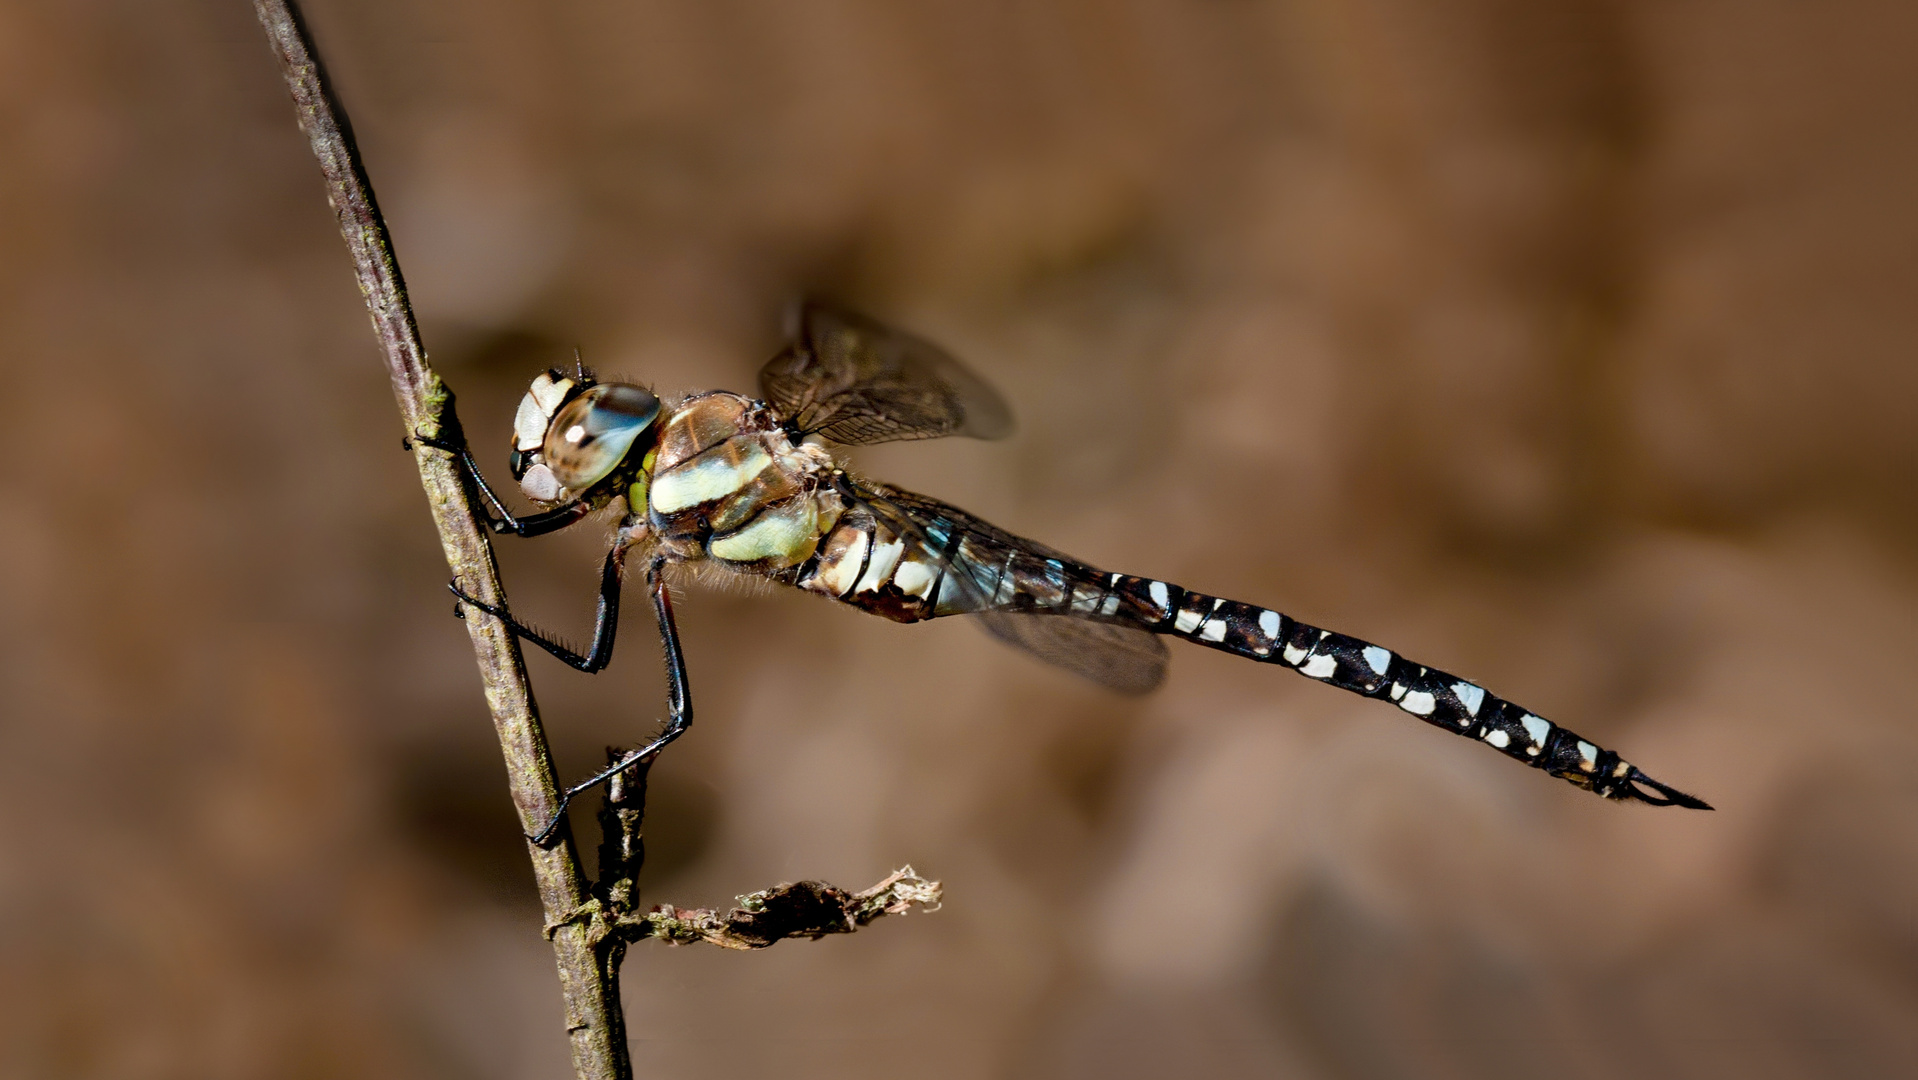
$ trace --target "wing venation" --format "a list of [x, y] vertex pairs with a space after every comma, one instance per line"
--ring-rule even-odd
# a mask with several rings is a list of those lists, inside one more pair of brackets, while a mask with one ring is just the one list
[[1010, 409], [990, 384], [934, 344], [861, 315], [816, 302], [801, 305], [793, 342], [760, 370], [762, 395], [802, 434], [814, 434], [843, 445], [858, 445], [959, 435], [982, 439], [999, 439], [1011, 434], [1014, 426]]
[[1168, 649], [1155, 633], [1101, 612], [1099, 603], [1073, 603], [1073, 597], [1090, 598], [1104, 590], [1109, 576], [1053, 549], [1005, 531], [947, 503], [884, 485], [856, 484], [852, 490], [854, 501], [912, 550], [909, 559], [937, 568], [939, 613], [968, 615], [995, 637], [1046, 662], [1129, 696], [1150, 692], [1163, 681], [1168, 661]]

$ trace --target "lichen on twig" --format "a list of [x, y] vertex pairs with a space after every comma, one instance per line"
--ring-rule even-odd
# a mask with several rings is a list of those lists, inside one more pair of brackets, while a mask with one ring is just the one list
[[[643, 862], [644, 799], [650, 762], [639, 762], [610, 779], [599, 818], [603, 831], [600, 853], [601, 872], [595, 900], [568, 914], [565, 921], [585, 923], [589, 936], [631, 942], [655, 939], [675, 945], [703, 942], [731, 949], [759, 949], [791, 937], [815, 939], [831, 934], [850, 933], [885, 915], [904, 915], [915, 905], [935, 911], [941, 902], [942, 883], [920, 877], [909, 864], [867, 889], [854, 893], [817, 881], [785, 883], [738, 897], [738, 906], [727, 912], [662, 905], [639, 912], [637, 877]], [[608, 764], [624, 759], [625, 751], [609, 747]], [[559, 927], [548, 925], [549, 937]]]
[[625, 917], [615, 922], [616, 931], [630, 940], [656, 938], [675, 945], [704, 942], [725, 948], [744, 950], [764, 948], [786, 938], [803, 937], [815, 940], [828, 934], [849, 933], [885, 915], [905, 915], [914, 904], [936, 911], [943, 896], [941, 882], [923, 879], [908, 865], [867, 890], [853, 893], [819, 882], [807, 881], [780, 885], [737, 898], [740, 905], [723, 915], [712, 909], [685, 909], [663, 904], [641, 915]]

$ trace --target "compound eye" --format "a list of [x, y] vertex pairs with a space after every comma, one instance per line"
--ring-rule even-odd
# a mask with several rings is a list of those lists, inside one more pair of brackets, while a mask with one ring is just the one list
[[643, 388], [625, 384], [605, 384], [591, 388], [563, 405], [545, 434], [542, 459], [558, 483], [573, 494], [580, 494], [610, 474], [660, 413], [660, 400]]
[[535, 378], [517, 410], [514, 422], [514, 449], [521, 451], [535, 450], [541, 446], [555, 411], [575, 385], [573, 380], [560, 375], [557, 371], [548, 371]]

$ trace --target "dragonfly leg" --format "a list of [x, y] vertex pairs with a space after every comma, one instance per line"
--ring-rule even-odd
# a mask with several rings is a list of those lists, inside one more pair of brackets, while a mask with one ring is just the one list
[[521, 517], [514, 516], [483, 476], [462, 433], [454, 424], [454, 437], [415, 435], [415, 441], [453, 455], [485, 501], [480, 514], [494, 532], [525, 537], [534, 537], [563, 529], [589, 515], [592, 507], [577, 499], [552, 509]]
[[627, 754], [608, 768], [563, 792], [552, 819], [537, 833], [529, 838], [536, 845], [544, 845], [565, 819], [565, 812], [572, 799], [640, 762], [649, 762], [668, 744], [685, 732], [692, 722], [693, 712], [683, 655], [672, 610], [671, 598], [662, 574], [667, 558], [656, 555], [648, 567], [647, 580], [661, 637], [667, 676], [669, 717], [665, 729], [644, 746]]
[[569, 666], [589, 674], [601, 671], [610, 663], [616, 635], [624, 558], [627, 547], [622, 539], [615, 541], [604, 562], [597, 598], [593, 638], [589, 651], [583, 654], [537, 629], [520, 622], [502, 607], [487, 603], [463, 591], [457, 581], [450, 582], [448, 588], [459, 600], [501, 620], [515, 636], [538, 646]]

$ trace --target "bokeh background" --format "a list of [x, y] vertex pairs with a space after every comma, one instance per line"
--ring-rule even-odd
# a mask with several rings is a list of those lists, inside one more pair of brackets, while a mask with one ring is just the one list
[[[496, 476], [512, 409], [530, 374], [572, 354], [670, 390], [750, 387], [794, 295], [824, 291], [944, 343], [1003, 388], [1023, 423], [1015, 439], [862, 449], [854, 464], [1103, 565], [1277, 607], [1463, 674], [1601, 741], [1721, 808], [1713, 815], [1608, 805], [1396, 712], [1277, 671], [1186, 646], [1160, 694], [1123, 701], [1010, 653], [959, 621], [904, 628], [797, 595], [689, 592], [681, 612], [701, 719], [654, 772], [647, 899], [699, 906], [800, 876], [861, 888], [908, 860], [949, 887], [943, 911], [757, 954], [639, 947], [624, 969], [635, 1055], [642, 1077], [1882, 1077], [1918, 1075], [1918, 726], [1914, 712], [1918, 435], [1918, 8], [1898, 0], [884, 0], [568, 3], [312, 0], [309, 14], [357, 128], [434, 356]], [[568, 1075], [557, 982], [467, 642], [333, 217], [247, 3], [9, 3], [0, 6], [0, 340], [9, 449], [0, 506], [0, 1073], [10, 1077], [557, 1077]], [[530, 660], [562, 771], [575, 777], [659, 719], [663, 685], [641, 619], [598, 679]], [[501, 547], [516, 610], [583, 634], [603, 531]]]

